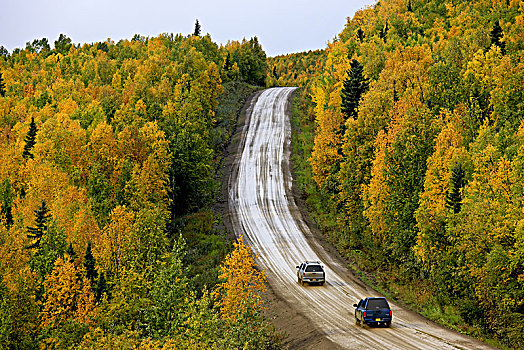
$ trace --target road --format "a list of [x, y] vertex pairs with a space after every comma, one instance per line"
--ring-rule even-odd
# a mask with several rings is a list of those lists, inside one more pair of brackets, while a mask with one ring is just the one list
[[[361, 327], [355, 324], [352, 305], [364, 296], [380, 296], [377, 292], [362, 283], [339, 261], [326, 252], [303, 219], [292, 195], [292, 179], [289, 166], [291, 135], [291, 129], [286, 107], [294, 88], [274, 88], [265, 90], [255, 98], [250, 109], [236, 161], [229, 183], [229, 207], [232, 226], [236, 233], [243, 234], [254, 251], [259, 254], [259, 263], [267, 272], [271, 289], [310, 320], [329, 340], [347, 349], [494, 349], [472, 338], [441, 327], [426, 319], [395, 304], [391, 305], [393, 312], [393, 322], [391, 328]], [[320, 260], [326, 269], [326, 284], [322, 286], [301, 286], [296, 279], [296, 265], [305, 260]]]

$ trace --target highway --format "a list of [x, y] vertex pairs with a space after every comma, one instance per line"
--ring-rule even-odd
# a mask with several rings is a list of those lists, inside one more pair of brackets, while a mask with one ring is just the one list
[[[242, 234], [255, 252], [259, 254], [258, 264], [267, 271], [270, 287], [307, 317], [329, 340], [347, 349], [494, 349], [472, 338], [439, 326], [412, 312], [390, 302], [393, 312], [393, 322], [391, 328], [367, 327], [362, 328], [355, 323], [352, 305], [365, 296], [380, 296], [376, 291], [365, 285], [341, 262], [330, 256], [317, 240], [303, 219], [292, 195], [292, 179], [289, 163], [291, 147], [291, 125], [286, 111], [293, 88], [271, 88], [264, 91], [253, 99], [237, 155], [237, 159], [229, 181], [229, 197], [228, 202], [233, 228], [236, 234]], [[297, 283], [296, 266], [305, 260], [320, 260], [325, 267], [327, 283], [323, 286], [303, 286]]]

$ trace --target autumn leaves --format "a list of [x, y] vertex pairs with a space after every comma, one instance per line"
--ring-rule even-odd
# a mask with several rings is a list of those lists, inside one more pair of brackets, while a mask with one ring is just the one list
[[[316, 74], [307, 80], [314, 111], [315, 123], [314, 147], [311, 153], [310, 164], [317, 191], [306, 188], [312, 196], [307, 200], [316, 205], [318, 217], [336, 244], [364, 268], [388, 271], [386, 285], [394, 275], [411, 291], [414, 280], [425, 285], [417, 304], [425, 303], [429, 292], [431, 308], [462, 315], [461, 327], [475, 331], [479, 327], [513, 346], [521, 347], [523, 343], [522, 320], [523, 267], [520, 223], [523, 219], [521, 197], [522, 116], [523, 78], [522, 46], [516, 43], [522, 39], [522, 10], [517, 1], [490, 1], [484, 0], [458, 4], [434, 1], [382, 1], [373, 7], [357, 12], [334, 42], [330, 44]], [[357, 71], [354, 61], [363, 67], [363, 78], [369, 79], [369, 88], [359, 96], [350, 97], [347, 91]], [[299, 72], [301, 58], [290, 55], [287, 62], [282, 57], [279, 62]], [[304, 125], [312, 115], [300, 117]]]
[[[255, 349], [274, 336], [261, 317], [259, 287], [233, 281], [244, 271], [255, 283], [259, 275], [251, 259], [238, 266], [238, 258], [222, 269], [223, 279], [218, 279], [218, 266], [231, 249], [225, 235], [202, 225], [186, 226], [187, 222], [202, 220], [194, 213], [209, 207], [217, 190], [217, 172], [221, 164], [220, 154], [233, 130], [237, 111], [245, 97], [257, 89], [245, 83], [263, 83], [266, 71], [265, 54], [256, 38], [219, 47], [209, 36], [164, 35], [151, 38], [136, 36], [131, 40], [80, 45], [73, 45], [68, 37], [61, 36], [53, 49], [37, 50], [29, 48], [0, 55], [0, 257], [0, 347], [61, 349], [66, 348], [98, 349], [105, 348], [228, 348], [230, 343]], [[224, 94], [230, 99], [230, 111], [218, 107]], [[241, 241], [233, 254], [249, 255]], [[199, 264], [209, 270], [199, 275], [193, 265]], [[191, 239], [187, 247], [180, 236], [182, 232]], [[247, 303], [237, 303], [238, 296], [248, 298]]]

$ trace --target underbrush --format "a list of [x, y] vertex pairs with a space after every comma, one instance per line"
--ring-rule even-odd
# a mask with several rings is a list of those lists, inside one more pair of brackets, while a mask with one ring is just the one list
[[192, 282], [192, 289], [200, 293], [205, 287], [210, 291], [218, 283], [219, 267], [227, 255], [232, 251], [233, 247], [232, 242], [224, 231], [217, 229], [215, 224], [220, 218], [216, 217], [211, 211], [207, 210], [186, 216], [179, 221], [180, 233], [184, 240], [186, 245], [186, 252], [183, 259], [184, 266], [187, 266], [187, 275]]
[[219, 157], [223, 156], [229, 142], [235, 130], [239, 113], [246, 99], [261, 87], [259, 87], [236, 81], [232, 81], [223, 84], [224, 90], [223, 94], [218, 98], [218, 105], [215, 116], [216, 123], [212, 131], [213, 135], [215, 151]]

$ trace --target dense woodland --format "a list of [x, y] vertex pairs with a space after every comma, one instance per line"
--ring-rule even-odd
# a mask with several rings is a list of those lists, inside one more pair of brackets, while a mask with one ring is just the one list
[[524, 4], [518, 0], [439, 1], [435, 0], [383, 0], [356, 13], [326, 50], [267, 58], [256, 38], [219, 46], [196, 25], [193, 35], [165, 35], [78, 45], [62, 34], [52, 45], [44, 37], [10, 53], [0, 49], [0, 349], [126, 349], [277, 348], [278, 337], [261, 315], [264, 274], [258, 270], [249, 249], [240, 238], [234, 243], [219, 229], [220, 219], [209, 209], [217, 193], [221, 158], [233, 130], [241, 102], [259, 86], [301, 86], [294, 103], [294, 172], [316, 222], [363, 277], [393, 299], [401, 300], [435, 321], [481, 338], [497, 338], [501, 347], [524, 348]]
[[0, 57], [0, 349], [163, 349], [270, 348], [277, 345], [276, 334], [263, 318], [260, 294], [264, 288], [264, 274], [258, 270], [250, 250], [241, 239], [235, 241], [218, 228], [220, 219], [209, 209], [218, 190], [222, 155], [234, 129], [238, 111], [244, 99], [266, 82], [266, 56], [256, 38], [219, 46], [196, 25], [194, 34], [186, 36], [166, 34], [150, 38], [137, 35], [130, 40], [79, 45], [63, 34], [51, 46], [46, 38], [38, 39], [11, 53], [2, 48]]
[[291, 55], [269, 60], [268, 80], [289, 79], [289, 84], [302, 83], [305, 91], [295, 105], [294, 125], [301, 131], [294, 136], [296, 174], [318, 223], [362, 275], [393, 298], [400, 298], [434, 320], [476, 336], [498, 338], [500, 346], [524, 348], [524, 10], [524, 2], [515, 0], [447, 1], [425, 0], [384, 0], [355, 14], [315, 64], [302, 55]]

